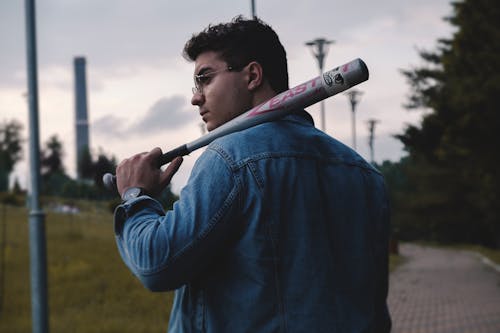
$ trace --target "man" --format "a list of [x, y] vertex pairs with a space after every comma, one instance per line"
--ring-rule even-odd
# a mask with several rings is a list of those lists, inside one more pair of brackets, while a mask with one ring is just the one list
[[[302, 109], [292, 115], [219, 138], [211, 143], [196, 162], [189, 179], [172, 210], [165, 212], [154, 198], [170, 181], [182, 162], [181, 158], [174, 160], [165, 171], [159, 170], [156, 162], [162, 151], [158, 148], [123, 161], [117, 168], [117, 186], [125, 201], [115, 212], [115, 230], [118, 247], [124, 262], [146, 287], [154, 291], [176, 290], [169, 325], [169, 332], [378, 332], [389, 332], [390, 322], [386, 301], [388, 282], [387, 272], [389, 213], [386, 190], [381, 174], [353, 151], [314, 127], [310, 116]], [[246, 20], [238, 16], [232, 22], [211, 26], [189, 40], [184, 49], [185, 57], [194, 62], [195, 85], [192, 100], [210, 131], [288, 88], [286, 53], [275, 32], [260, 20]]]

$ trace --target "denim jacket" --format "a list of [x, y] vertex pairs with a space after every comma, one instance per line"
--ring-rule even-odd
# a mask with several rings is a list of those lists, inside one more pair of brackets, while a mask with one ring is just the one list
[[390, 320], [387, 308], [389, 210], [386, 190], [381, 174], [351, 149], [315, 128], [308, 114], [302, 111], [277, 121], [267, 123], [218, 139], [211, 143], [196, 162], [189, 179], [172, 210], [165, 212], [157, 201], [146, 195], [120, 205], [115, 212], [115, 233], [119, 251], [128, 268], [152, 291], [176, 290], [168, 332], [251, 333], [284, 332], [389, 332]]

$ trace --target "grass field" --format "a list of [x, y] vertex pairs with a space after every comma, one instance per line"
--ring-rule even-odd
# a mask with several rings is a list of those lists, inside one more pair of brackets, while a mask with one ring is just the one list
[[[50, 326], [50, 332], [121, 332], [166, 332], [173, 293], [152, 293], [145, 289], [123, 264], [115, 245], [112, 222], [112, 214], [106, 203], [76, 202], [80, 210], [80, 214], [69, 214], [55, 213], [45, 208], [45, 219], [47, 242], [48, 282]], [[29, 263], [28, 214], [26, 208], [0, 204], [0, 333], [31, 332], [31, 304]], [[484, 254], [495, 262], [500, 263], [500, 251], [487, 250], [480, 247], [464, 247]], [[390, 255], [390, 267], [392, 271], [405, 260], [402, 256]]]
[[[152, 293], [145, 289], [131, 274], [120, 259], [115, 244], [112, 226], [112, 215], [107, 207], [81, 203], [82, 212], [78, 214], [65, 214], [46, 212], [45, 220], [47, 239], [49, 322], [50, 332], [165, 332], [173, 293]], [[0, 313], [0, 332], [10, 333], [31, 332], [31, 301], [29, 264], [28, 217], [26, 208], [0, 205], [0, 261], [1, 302]]]

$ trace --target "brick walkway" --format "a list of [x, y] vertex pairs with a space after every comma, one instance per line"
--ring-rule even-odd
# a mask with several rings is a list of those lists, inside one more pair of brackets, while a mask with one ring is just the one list
[[423, 247], [410, 244], [400, 245], [400, 253], [407, 261], [391, 274], [388, 301], [393, 323], [392, 333], [500, 333], [500, 273], [481, 262], [478, 256], [470, 252]]

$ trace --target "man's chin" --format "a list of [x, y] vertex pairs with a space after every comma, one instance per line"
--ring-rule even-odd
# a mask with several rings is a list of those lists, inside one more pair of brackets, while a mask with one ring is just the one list
[[206, 128], [208, 132], [209, 132], [215, 129], [221, 125], [218, 125], [211, 122], [208, 122], [204, 125], [206, 125]]

